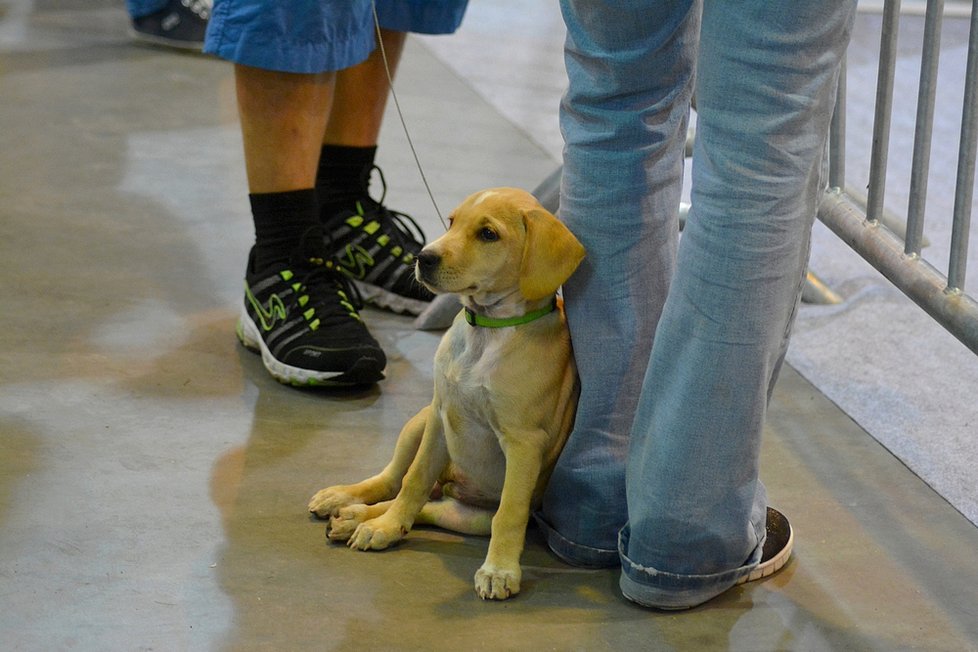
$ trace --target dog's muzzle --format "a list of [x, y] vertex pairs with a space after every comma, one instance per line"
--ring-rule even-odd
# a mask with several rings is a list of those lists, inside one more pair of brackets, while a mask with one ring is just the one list
[[416, 276], [419, 281], [429, 283], [433, 283], [435, 273], [438, 268], [441, 261], [441, 256], [432, 252], [422, 250], [416, 257]]

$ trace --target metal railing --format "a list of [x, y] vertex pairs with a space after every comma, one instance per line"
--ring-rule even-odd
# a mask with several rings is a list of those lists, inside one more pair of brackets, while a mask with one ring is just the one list
[[965, 285], [978, 139], [978, 0], [972, 1], [957, 168], [948, 266], [946, 275], [922, 256], [928, 173], [930, 164], [944, 0], [928, 0], [926, 4], [923, 44], [905, 233], [901, 234], [884, 215], [883, 200], [885, 189], [900, 10], [900, 0], [886, 0], [883, 7], [882, 31], [868, 191], [865, 204], [846, 191], [845, 158], [845, 73], [841, 74], [838, 100], [829, 140], [829, 187], [819, 209], [818, 218], [843, 240], [974, 353], [978, 354], [978, 302], [966, 292]]

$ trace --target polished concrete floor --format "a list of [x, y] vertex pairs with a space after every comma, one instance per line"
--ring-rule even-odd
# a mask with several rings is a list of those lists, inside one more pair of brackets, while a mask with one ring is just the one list
[[[553, 558], [532, 529], [524, 557], [524, 590], [513, 601], [486, 604], [475, 596], [470, 582], [486, 551], [486, 539], [420, 528], [392, 551], [362, 554], [325, 542], [324, 528], [304, 511], [308, 495], [327, 484], [358, 479], [386, 462], [400, 424], [430, 398], [430, 360], [439, 335], [413, 330], [411, 319], [368, 310], [365, 317], [390, 356], [387, 379], [368, 392], [304, 392], [276, 384], [232, 335], [244, 261], [251, 236], [230, 68], [222, 62], [136, 46], [126, 38], [125, 13], [115, 2], [37, 2], [0, 3], [0, 352], [0, 649], [5, 650], [961, 650], [978, 650], [978, 530], [797, 373], [787, 368], [772, 401], [762, 469], [773, 502], [789, 516], [797, 532], [796, 557], [770, 580], [735, 589], [700, 608], [681, 614], [645, 611], [620, 598], [616, 572], [574, 570]], [[554, 167], [554, 160], [418, 42], [412, 42], [398, 81], [403, 109], [442, 212], [473, 190], [502, 183], [532, 187]], [[389, 180], [389, 203], [418, 217], [431, 236], [440, 229], [396, 120], [388, 119], [379, 160]]]

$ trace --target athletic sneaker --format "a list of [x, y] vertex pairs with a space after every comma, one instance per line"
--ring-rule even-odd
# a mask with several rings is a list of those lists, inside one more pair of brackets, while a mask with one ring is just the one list
[[786, 517], [776, 509], [767, 506], [766, 537], [762, 552], [761, 562], [747, 575], [741, 578], [737, 583], [740, 584], [764, 578], [774, 574], [786, 564], [793, 551], [793, 531]]
[[366, 195], [354, 202], [353, 207], [325, 217], [326, 246], [331, 255], [329, 264], [352, 279], [364, 300], [379, 307], [401, 313], [420, 314], [435, 296], [417, 281], [414, 274], [415, 258], [425, 244], [425, 235], [414, 219], [403, 213], [389, 209], [383, 203], [386, 192], [386, 184], [378, 166], [374, 166], [383, 185], [383, 191], [379, 202]]
[[135, 38], [155, 44], [198, 51], [202, 50], [206, 29], [212, 6], [211, 0], [169, 0], [162, 9], [149, 15], [132, 18], [130, 34]]
[[359, 301], [345, 277], [327, 268], [322, 259], [312, 259], [296, 256], [290, 264], [275, 265], [263, 270], [255, 270], [255, 252], [252, 248], [245, 280], [245, 296], [236, 330], [240, 341], [248, 348], [261, 354], [266, 369], [280, 382], [297, 386], [355, 386], [372, 384], [382, 379], [387, 357], [367, 329], [358, 312]]

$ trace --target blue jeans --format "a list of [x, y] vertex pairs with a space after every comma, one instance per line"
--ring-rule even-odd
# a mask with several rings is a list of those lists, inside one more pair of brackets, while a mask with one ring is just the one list
[[[808, 260], [810, 232], [821, 190], [820, 172], [839, 70], [855, 11], [855, 0], [773, 2], [757, 0], [625, 1], [561, 0], [568, 33], [564, 52], [570, 85], [559, 114], [566, 145], [559, 214], [587, 248], [587, 259], [563, 289], [582, 389], [576, 424], [552, 477], [538, 518], [556, 555], [585, 567], [622, 564], [621, 588], [628, 598], [652, 607], [684, 607], [702, 603], [731, 587], [759, 563], [765, 533], [766, 493], [758, 477], [759, 447], [768, 398], [784, 355]], [[697, 134], [692, 163], [692, 208], [680, 242], [677, 219], [690, 100], [696, 90]]]
[[[347, 68], [365, 60], [375, 46], [374, 21], [370, 0], [215, 0], [203, 51], [240, 64], [270, 70], [298, 73], [319, 73]], [[378, 20], [381, 26], [390, 30], [431, 34], [453, 33], [460, 25], [468, 0], [376, 0]]]

